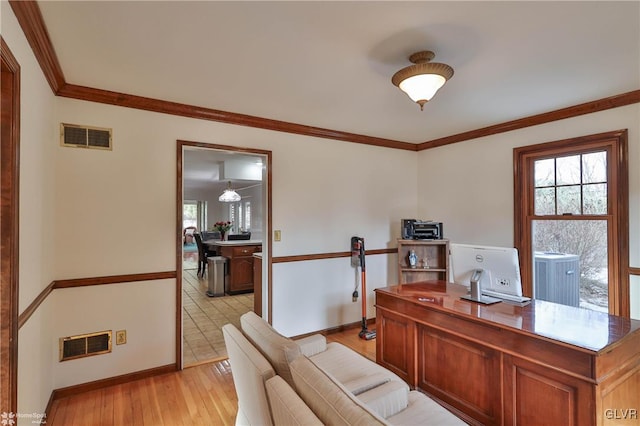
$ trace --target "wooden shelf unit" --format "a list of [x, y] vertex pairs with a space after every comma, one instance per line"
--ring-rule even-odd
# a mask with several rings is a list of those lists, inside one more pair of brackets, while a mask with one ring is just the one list
[[[437, 240], [413, 240], [397, 239], [398, 257], [398, 284], [404, 284], [434, 280], [449, 281], [449, 240], [445, 239]], [[415, 269], [409, 266], [408, 256], [411, 250], [415, 251], [418, 260]]]

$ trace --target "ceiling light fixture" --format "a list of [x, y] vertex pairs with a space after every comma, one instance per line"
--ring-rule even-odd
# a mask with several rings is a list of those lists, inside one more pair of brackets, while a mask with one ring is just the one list
[[228, 186], [224, 191], [218, 198], [220, 202], [236, 202], [241, 200], [241, 196], [235, 191], [231, 188], [231, 183], [229, 180]]
[[434, 52], [430, 51], [421, 51], [410, 56], [409, 59], [414, 65], [404, 68], [394, 74], [392, 78], [392, 83], [397, 86], [411, 98], [415, 102], [419, 104], [422, 111], [425, 103], [429, 101], [436, 93], [454, 73], [453, 69], [448, 65], [440, 63], [434, 63], [430, 62], [435, 56]]

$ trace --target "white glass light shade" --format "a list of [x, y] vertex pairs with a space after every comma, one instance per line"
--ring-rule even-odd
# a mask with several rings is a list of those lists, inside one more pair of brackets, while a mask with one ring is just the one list
[[241, 200], [241, 196], [236, 192], [230, 189], [225, 189], [223, 193], [219, 197], [219, 201], [224, 202], [236, 202]]
[[422, 111], [425, 102], [426, 104], [454, 73], [453, 68], [446, 64], [429, 62], [436, 55], [430, 51], [421, 51], [410, 56], [409, 60], [415, 64], [402, 69], [395, 73], [392, 78], [392, 83], [397, 86], [411, 98], [415, 102], [419, 104]]
[[221, 202], [236, 202], [241, 200], [241, 196], [235, 191], [231, 188], [231, 182], [229, 182], [227, 189], [225, 189], [223, 193], [219, 196], [218, 200]]
[[407, 94], [414, 102], [423, 101], [429, 101], [444, 84], [445, 84], [446, 80], [443, 76], [435, 74], [420, 74], [408, 78], [404, 80], [399, 84], [399, 88]]

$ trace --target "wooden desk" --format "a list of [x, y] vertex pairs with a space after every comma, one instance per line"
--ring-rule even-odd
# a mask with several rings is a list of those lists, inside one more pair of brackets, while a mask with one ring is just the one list
[[235, 294], [253, 292], [254, 288], [253, 267], [253, 253], [262, 251], [262, 242], [258, 240], [238, 240], [230, 241], [208, 240], [203, 243], [216, 249], [217, 255], [228, 258], [228, 277], [225, 290], [227, 294]]
[[472, 424], [503, 425], [600, 425], [609, 424], [640, 425], [640, 321], [543, 301], [534, 301], [523, 307], [505, 302], [492, 305], [482, 305], [459, 299], [466, 291], [465, 287], [441, 281], [434, 281], [376, 289], [377, 327], [376, 352], [377, 362], [404, 378], [411, 386], [424, 391]]

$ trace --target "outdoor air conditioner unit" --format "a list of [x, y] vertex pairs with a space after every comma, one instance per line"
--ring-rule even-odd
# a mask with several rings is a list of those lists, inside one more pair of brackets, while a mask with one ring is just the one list
[[534, 285], [534, 298], [571, 306], [579, 307], [580, 303], [580, 285], [579, 256], [577, 255], [560, 253], [546, 253], [536, 252], [534, 255], [535, 264]]

